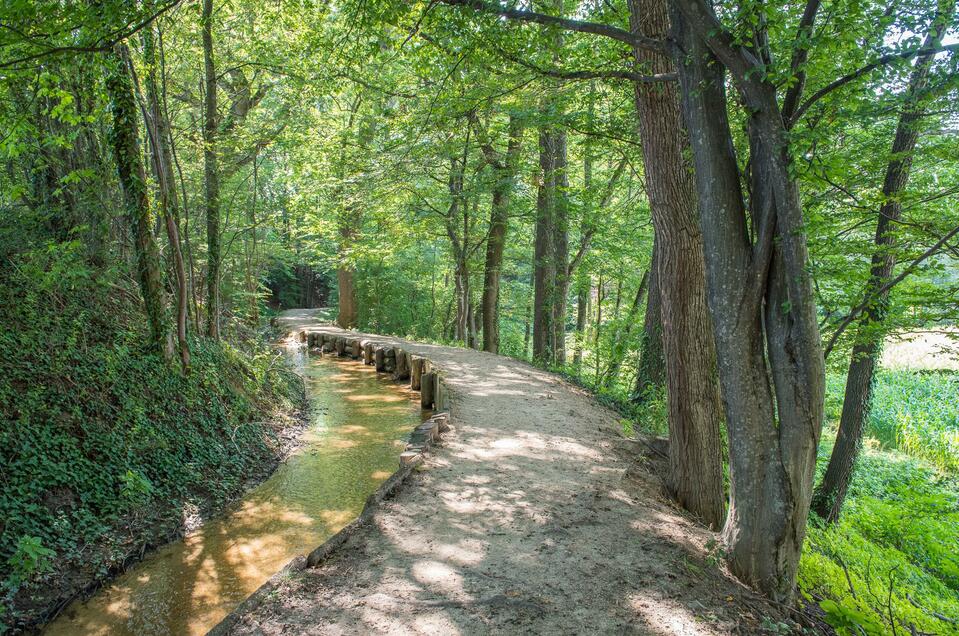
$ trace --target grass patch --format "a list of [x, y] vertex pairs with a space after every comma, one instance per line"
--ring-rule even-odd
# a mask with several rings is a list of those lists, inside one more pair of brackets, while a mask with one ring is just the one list
[[[940, 471], [926, 462], [900, 453], [867, 448], [860, 459], [840, 521], [832, 526], [824, 527], [816, 520], [811, 521], [800, 566], [800, 587], [807, 597], [819, 601], [840, 633], [852, 634], [928, 633], [941, 634], [959, 634], [959, 623], [951, 622], [959, 618], [959, 486], [954, 476]], [[819, 463], [821, 473], [832, 449], [832, 439], [820, 446]]]
[[[913, 456], [925, 459], [944, 470], [959, 471], [959, 372], [948, 370], [925, 371], [921, 370], [896, 369], [879, 371], [876, 376], [872, 409], [867, 426], [866, 435], [879, 441], [883, 448], [900, 450]], [[841, 411], [845, 380], [845, 373], [830, 373], [827, 377], [826, 421], [838, 421]]]

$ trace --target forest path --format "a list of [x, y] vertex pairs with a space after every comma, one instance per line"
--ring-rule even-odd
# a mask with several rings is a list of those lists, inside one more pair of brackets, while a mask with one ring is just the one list
[[660, 496], [660, 480], [652, 473], [663, 468], [642, 456], [642, 446], [622, 438], [618, 416], [563, 379], [519, 361], [472, 350], [424, 344], [339, 330], [316, 322], [311, 312], [301, 310], [284, 313], [279, 320], [289, 329], [365, 337], [427, 357], [442, 370], [451, 395], [451, 428], [396, 497], [383, 502], [371, 521], [316, 567], [293, 573], [260, 603], [248, 610], [230, 630], [236, 634], [317, 634], [406, 633], [416, 634], [565, 633], [716, 634], [759, 633], [762, 618], [779, 614], [709, 561], [706, 544], [714, 536], [672, 509]]

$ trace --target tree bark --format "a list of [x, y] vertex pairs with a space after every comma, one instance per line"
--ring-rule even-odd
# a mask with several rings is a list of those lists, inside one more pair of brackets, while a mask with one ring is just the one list
[[[706, 260], [710, 312], [712, 316], [729, 441], [730, 506], [723, 532], [730, 569], [736, 576], [782, 603], [794, 600], [797, 568], [805, 533], [823, 411], [824, 365], [810, 277], [806, 269], [808, 255], [797, 183], [791, 173], [786, 129], [774, 87], [743, 51], [731, 44], [733, 39], [702, 0], [674, 0], [674, 56], [679, 69], [686, 120], [692, 143]], [[750, 115], [751, 214], [757, 242], [750, 241], [739, 172], [727, 119], [723, 67], [728, 68]]]
[[216, 144], [218, 116], [217, 111], [217, 80], [214, 62], [212, 32], [212, 20], [213, 4], [212, 0], [203, 0], [201, 18], [205, 86], [204, 105], [204, 125], [203, 129], [204, 151], [205, 202], [206, 206], [208, 262], [207, 281], [208, 286], [207, 303], [207, 330], [209, 337], [219, 339], [219, 325], [220, 305], [219, 284], [221, 264], [219, 219], [220, 208], [219, 195], [219, 181]]
[[584, 276], [581, 276], [580, 281], [577, 287], [577, 307], [576, 330], [576, 338], [574, 350], [573, 361], [574, 366], [578, 369], [582, 366], [583, 345], [586, 337], [586, 330], [587, 318], [589, 311], [590, 280]]
[[[911, 75], [903, 109], [898, 122], [892, 147], [891, 159], [886, 168], [883, 189], [883, 202], [878, 215], [869, 281], [864, 291], [864, 297], [873, 299], [859, 320], [855, 344], [852, 351], [837, 439], [821, 484], [813, 495], [812, 510], [832, 524], [838, 520], [860, 450], [866, 422], [870, 412], [874, 376], [885, 333], [882, 327], [888, 312], [889, 292], [887, 285], [891, 278], [896, 264], [894, 224], [902, 214], [901, 194], [908, 184], [913, 155], [919, 136], [918, 124], [922, 114], [917, 101], [927, 85], [934, 55], [920, 55]], [[946, 11], [938, 11], [922, 48], [932, 48], [937, 44], [952, 13], [952, 2], [943, 2]]]
[[166, 318], [165, 301], [160, 270], [158, 249], [152, 233], [152, 221], [145, 174], [137, 131], [138, 126], [136, 102], [130, 68], [129, 54], [126, 45], [121, 43], [115, 46], [107, 59], [108, 68], [106, 87], [113, 113], [111, 137], [127, 220], [133, 238], [138, 279], [149, 328], [151, 345], [167, 360], [172, 358], [173, 348]]
[[488, 143], [482, 146], [487, 160], [494, 168], [495, 180], [492, 196], [489, 235], [487, 240], [482, 305], [483, 350], [492, 353], [499, 353], [499, 291], [504, 247], [508, 229], [510, 200], [515, 181], [522, 133], [522, 129], [519, 119], [511, 114], [509, 122], [509, 139], [505, 159], [496, 153]]
[[170, 144], [170, 125], [162, 108], [157, 74], [159, 69], [156, 57], [154, 33], [152, 24], [144, 30], [143, 36], [146, 71], [146, 93], [148, 114], [148, 127], [153, 169], [159, 187], [160, 203], [172, 258], [176, 287], [177, 309], [176, 331], [181, 365], [185, 372], [190, 367], [190, 353], [187, 335], [188, 285], [178, 229], [178, 201], [172, 168], [172, 154]]
[[[720, 430], [721, 412], [715, 368], [715, 352], [708, 315], [702, 235], [697, 218], [695, 183], [684, 155], [688, 155], [689, 144], [681, 117], [679, 87], [672, 83], [654, 86], [636, 81], [635, 94], [649, 198], [659, 252], [656, 262], [661, 299], [662, 341], [665, 360], [669, 433], [670, 490], [678, 503], [717, 529], [723, 522], [725, 511]], [[647, 37], [665, 39], [671, 27], [666, 0], [629, 0], [631, 32]], [[674, 65], [666, 55], [634, 46], [634, 56], [639, 71], [655, 74], [675, 72]]]
[[553, 199], [555, 192], [553, 185], [554, 144], [552, 131], [545, 125], [539, 129], [539, 170], [537, 174], [537, 199], [534, 246], [534, 293], [532, 335], [533, 361], [542, 364], [552, 363], [553, 305], [555, 294], [556, 273], [555, 252], [553, 246], [554, 234], [554, 208]]

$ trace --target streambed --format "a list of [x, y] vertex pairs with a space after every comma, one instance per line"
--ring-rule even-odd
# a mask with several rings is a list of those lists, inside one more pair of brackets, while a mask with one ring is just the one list
[[303, 347], [290, 353], [303, 376], [311, 406], [311, 420], [298, 450], [267, 480], [249, 492], [227, 512], [208, 522], [195, 532], [154, 552], [85, 602], [76, 602], [45, 630], [45, 634], [204, 634], [296, 555], [307, 553], [359, 515], [366, 498], [395, 470], [408, 433], [430, 414], [420, 409], [418, 394], [359, 362], [307, 355]]

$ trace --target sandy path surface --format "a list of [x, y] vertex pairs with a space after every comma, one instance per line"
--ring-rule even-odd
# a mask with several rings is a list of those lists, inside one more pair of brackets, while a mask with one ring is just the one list
[[390, 634], [583, 633], [696, 634], [762, 633], [763, 618], [783, 619], [720, 569], [706, 547], [714, 535], [680, 514], [661, 497], [660, 464], [644, 456], [641, 444], [623, 439], [617, 415], [559, 377], [514, 360], [471, 350], [421, 344], [323, 327], [306, 311], [293, 311], [280, 318], [287, 327], [366, 337], [428, 357], [442, 370], [450, 391], [452, 428], [395, 498], [386, 501], [367, 525], [317, 567], [291, 574], [260, 604], [246, 612], [232, 629], [232, 634]]

